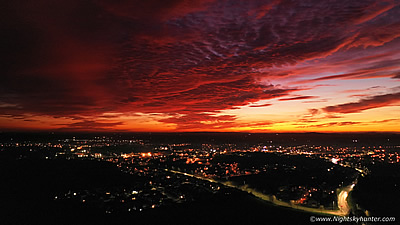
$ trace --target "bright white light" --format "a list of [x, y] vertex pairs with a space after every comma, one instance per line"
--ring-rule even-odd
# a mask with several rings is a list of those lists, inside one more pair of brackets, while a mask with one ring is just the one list
[[337, 164], [339, 160], [340, 159], [334, 158], [331, 159], [332, 163]]

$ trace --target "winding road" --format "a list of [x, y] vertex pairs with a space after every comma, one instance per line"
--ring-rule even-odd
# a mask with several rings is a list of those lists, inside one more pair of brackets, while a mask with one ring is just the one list
[[233, 184], [229, 182], [223, 182], [212, 179], [199, 176], [178, 171], [166, 169], [164, 170], [166, 171], [187, 176], [223, 185], [227, 187], [234, 188], [251, 194], [263, 200], [273, 203], [274, 205], [286, 207], [291, 208], [302, 211], [329, 215], [340, 216], [345, 216], [349, 215], [350, 211], [350, 207], [347, 201], [348, 194], [353, 188], [355, 184], [350, 185], [342, 188], [338, 195], [338, 210], [329, 210], [322, 208], [312, 208], [294, 204], [278, 200], [274, 196], [265, 194], [248, 187], [245, 185], [238, 186]]

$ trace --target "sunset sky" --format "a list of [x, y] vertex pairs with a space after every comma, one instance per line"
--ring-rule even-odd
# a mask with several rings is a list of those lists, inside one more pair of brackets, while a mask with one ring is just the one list
[[1, 30], [0, 131], [50, 130], [55, 131], [172, 131], [320, 132], [400, 131], [400, 0], [340, 0], [335, 1], [299, 0], [114, 0], [39, 0], [35, 1], [4, 1], [1, 5]]

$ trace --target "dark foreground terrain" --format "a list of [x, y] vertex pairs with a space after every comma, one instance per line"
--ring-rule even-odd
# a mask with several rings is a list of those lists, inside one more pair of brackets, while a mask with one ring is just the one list
[[73, 202], [59, 202], [53, 200], [55, 194], [75, 188], [126, 186], [133, 182], [128, 175], [122, 173], [111, 163], [88, 161], [44, 160], [28, 160], [8, 161], [3, 159], [0, 172], [2, 183], [1, 192], [2, 224], [309, 224], [309, 214], [272, 206], [245, 193], [233, 190], [222, 191], [211, 197], [203, 200], [166, 206], [141, 212], [108, 214], [94, 207], [89, 207]]

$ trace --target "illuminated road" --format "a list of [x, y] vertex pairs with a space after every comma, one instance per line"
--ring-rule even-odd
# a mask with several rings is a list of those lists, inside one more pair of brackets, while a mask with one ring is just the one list
[[338, 206], [340, 211], [347, 214], [350, 212], [350, 206], [348, 204], [347, 199], [348, 195], [353, 188], [354, 188], [355, 184], [353, 184], [346, 187], [342, 188], [342, 191], [339, 193], [338, 198]]
[[354, 188], [354, 184], [348, 186], [343, 188], [342, 189], [338, 196], [338, 210], [329, 210], [322, 208], [312, 208], [294, 204], [278, 200], [274, 196], [265, 194], [257, 191], [254, 189], [250, 188], [245, 185], [240, 186], [234, 185], [229, 182], [223, 182], [217, 181], [212, 179], [199, 176], [178, 171], [165, 169], [166, 171], [191, 177], [198, 179], [205, 180], [210, 182], [217, 183], [223, 185], [227, 187], [233, 188], [249, 193], [263, 200], [273, 203], [274, 205], [286, 207], [308, 212], [315, 213], [339, 216], [347, 216], [350, 212], [350, 207], [347, 202], [348, 193]]

